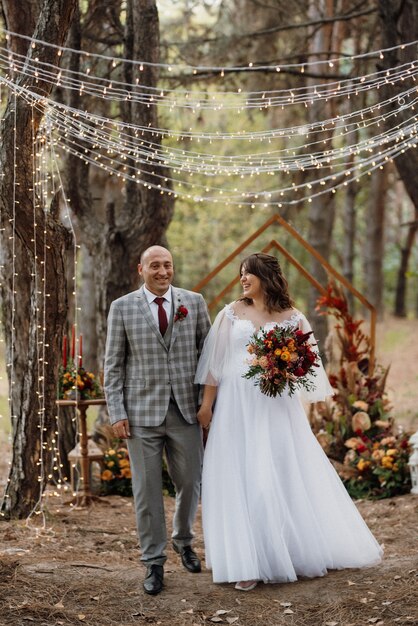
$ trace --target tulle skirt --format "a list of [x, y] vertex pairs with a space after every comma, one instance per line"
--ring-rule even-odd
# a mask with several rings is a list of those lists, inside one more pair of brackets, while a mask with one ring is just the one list
[[297, 396], [267, 397], [251, 382], [238, 375], [225, 378], [220, 385], [204, 458], [202, 490], [202, 513], [207, 567], [212, 570], [214, 583], [257, 579], [266, 582], [294, 582], [299, 576], [312, 577], [325, 575], [328, 569], [357, 568], [376, 564], [381, 560], [382, 550], [368, 528], [310, 428], [303, 406]]

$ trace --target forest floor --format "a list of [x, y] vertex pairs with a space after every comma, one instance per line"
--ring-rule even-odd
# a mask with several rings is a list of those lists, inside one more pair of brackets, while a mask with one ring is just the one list
[[[144, 571], [138, 560], [138, 551], [131, 499], [112, 496], [88, 509], [72, 509], [60, 503], [58, 498], [50, 497], [45, 507], [46, 513], [45, 525], [39, 515], [26, 522], [0, 522], [0, 625], [5, 626], [56, 626], [60, 625], [119, 626], [150, 624], [166, 626], [191, 626], [215, 623], [242, 626], [378, 626], [418, 624], [418, 496], [407, 495], [375, 502], [363, 501], [356, 504], [372, 531], [385, 548], [384, 560], [380, 565], [365, 569], [332, 571], [324, 578], [302, 579], [295, 583], [268, 585], [260, 583], [256, 589], [247, 593], [236, 591], [232, 584], [213, 585], [210, 573], [205, 569], [199, 574], [190, 574], [181, 565], [170, 545], [165, 570], [165, 589], [157, 596], [147, 596], [142, 589]], [[203, 558], [204, 554], [200, 517], [196, 526], [195, 548]], [[169, 527], [175, 501], [168, 496], [165, 502]]]
[[[194, 626], [214, 623], [241, 626], [378, 626], [418, 624], [418, 496], [410, 495], [374, 502], [364, 501], [356, 503], [371, 530], [385, 549], [384, 561], [379, 565], [368, 569], [332, 571], [324, 578], [302, 579], [295, 583], [259, 586], [249, 593], [237, 592], [232, 584], [213, 585], [210, 573], [204, 568], [201, 574], [189, 574], [181, 565], [178, 556], [168, 547], [164, 590], [158, 597], [147, 596], [142, 589], [144, 570], [140, 564], [131, 499], [112, 495], [88, 509], [72, 508], [64, 503], [70, 496], [55, 496], [50, 493], [45, 499], [42, 514], [25, 521], [0, 521], [0, 626], [79, 626], [121, 626], [151, 624], [166, 626]], [[418, 342], [410, 340], [416, 335], [417, 321], [390, 320], [378, 331], [378, 360], [385, 366], [391, 364], [388, 384], [399, 422], [409, 431], [418, 429], [418, 369]], [[8, 446], [4, 436], [0, 440], [0, 486], [7, 477]], [[195, 547], [203, 559], [204, 551], [200, 514], [197, 521]], [[165, 498], [168, 531], [170, 532], [174, 500]]]

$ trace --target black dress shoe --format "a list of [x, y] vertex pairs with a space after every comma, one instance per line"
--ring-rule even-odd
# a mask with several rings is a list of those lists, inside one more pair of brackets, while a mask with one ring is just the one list
[[173, 547], [176, 552], [181, 556], [182, 563], [187, 570], [193, 573], [197, 573], [201, 572], [201, 563], [198, 557], [195, 552], [190, 545], [181, 548], [173, 543]]
[[144, 580], [143, 586], [146, 593], [151, 595], [155, 595], [161, 592], [163, 585], [164, 570], [162, 565], [153, 564], [147, 567], [146, 576]]

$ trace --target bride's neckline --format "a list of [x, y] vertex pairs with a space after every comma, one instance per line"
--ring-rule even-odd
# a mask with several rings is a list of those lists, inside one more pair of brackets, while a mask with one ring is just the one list
[[268, 325], [284, 327], [294, 326], [296, 322], [298, 322], [301, 318], [303, 314], [299, 311], [295, 310], [290, 317], [279, 321], [270, 320], [260, 325], [254, 323], [251, 319], [247, 318], [241, 318], [236, 314], [232, 305], [228, 303], [225, 307], [227, 317], [232, 320], [246, 323], [248, 324], [257, 331], [264, 329]]

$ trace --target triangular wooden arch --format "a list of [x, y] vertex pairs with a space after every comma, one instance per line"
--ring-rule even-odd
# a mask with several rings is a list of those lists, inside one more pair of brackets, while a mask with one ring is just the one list
[[[310, 244], [283, 218], [279, 214], [275, 214], [241, 244], [192, 289], [198, 293], [223, 269], [237, 257], [242, 251], [262, 234], [267, 229], [277, 223], [281, 226], [309, 252], [324, 268], [328, 275], [346, 287], [370, 312], [370, 354], [369, 371], [373, 371], [374, 365], [376, 325], [377, 315], [375, 307], [341, 274]], [[326, 290], [296, 259], [277, 240], [273, 240], [263, 248], [262, 252], [267, 252], [273, 248], [279, 250], [320, 293], [326, 294]], [[238, 275], [208, 304], [209, 309], [213, 309], [222, 299], [239, 281]]]

